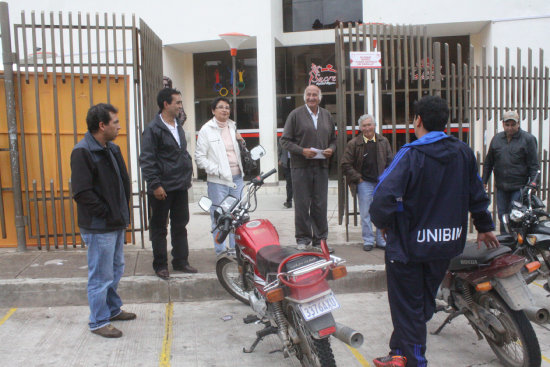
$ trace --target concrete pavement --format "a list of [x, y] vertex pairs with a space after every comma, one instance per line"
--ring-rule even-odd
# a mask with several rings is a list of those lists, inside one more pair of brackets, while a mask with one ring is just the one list
[[[94, 366], [111, 367], [164, 366], [209, 367], [300, 366], [296, 359], [284, 359], [281, 353], [277, 351], [280, 347], [278, 338], [272, 335], [265, 338], [251, 355], [242, 353], [242, 348], [250, 346], [262, 325], [244, 325], [242, 319], [252, 310], [235, 300], [217, 300], [207, 302], [159, 303], [127, 304], [123, 308], [138, 314], [137, 320], [114, 323], [124, 334], [123, 338], [107, 340], [91, 333], [87, 329], [88, 308], [84, 306], [6, 309], [0, 307], [0, 365], [12, 367], [44, 367], [64, 365], [76, 367]], [[363, 333], [365, 340], [362, 346], [356, 350], [351, 349], [332, 337], [331, 344], [338, 367], [373, 366], [372, 359], [388, 352], [387, 345], [392, 328], [385, 291], [336, 295], [341, 307], [334, 312], [335, 319]], [[458, 317], [437, 336], [428, 335], [427, 357], [432, 367], [502, 366], [484, 339], [479, 341], [464, 317]], [[534, 325], [543, 356], [542, 366], [550, 366], [550, 328]], [[428, 324], [428, 331], [434, 331], [447, 314], [436, 314]]]

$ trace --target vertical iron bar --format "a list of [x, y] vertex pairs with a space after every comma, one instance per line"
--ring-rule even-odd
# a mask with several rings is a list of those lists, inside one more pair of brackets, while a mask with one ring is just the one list
[[[44, 157], [42, 143], [41, 115], [40, 108], [40, 96], [38, 70], [36, 57], [34, 57], [34, 72], [35, 94], [37, 136], [39, 159], [39, 166], [41, 185], [42, 208], [44, 220], [45, 239], [46, 249], [49, 249], [50, 246], [49, 241], [49, 234], [47, 218], [46, 192], [44, 166], [43, 157]], [[33, 45], [36, 45], [36, 26], [35, 13], [31, 11], [32, 32]], [[46, 74], [45, 69], [42, 73]]]
[[[50, 194], [52, 217], [53, 237], [55, 250], [59, 248], [58, 244], [57, 225], [56, 215], [55, 202], [55, 197], [54, 182], [52, 178], [50, 181]], [[64, 244], [64, 249], [66, 249], [66, 240]], [[65, 237], [65, 233], [63, 232], [63, 233]]]
[[[75, 219], [74, 210], [73, 195], [71, 178], [70, 180], [70, 177], [68, 181], [69, 201], [70, 199], [69, 205], [71, 221], [71, 228], [72, 240], [73, 248], [76, 248], [76, 241], [75, 224], [74, 217]], [[82, 247], [84, 247], [83, 244]]]
[[458, 135], [460, 140], [463, 141], [463, 126], [465, 113], [464, 109], [463, 90], [463, 74], [462, 69], [463, 71], [462, 54], [462, 48], [461, 44], [457, 44], [457, 72], [458, 76], [457, 83], [457, 93], [458, 101], [457, 99], [458, 109], [458, 117], [459, 131]]
[[[404, 62], [403, 60], [404, 68], [404, 82], [405, 104], [404, 119], [405, 127], [405, 131], [406, 143], [408, 144], [410, 141], [409, 124], [410, 94], [409, 90], [410, 86], [409, 76], [409, 56], [408, 52], [409, 42], [408, 38], [412, 33], [410, 24], [408, 25], [404, 31], [404, 40], [403, 44], [404, 54]], [[410, 45], [413, 46], [412, 35]], [[410, 69], [413, 70], [414, 66]]]
[[[25, 227], [22, 200], [21, 182], [17, 130], [16, 107], [13, 71], [13, 55], [11, 51], [11, 33], [9, 19], [9, 12], [7, 2], [0, 2], [0, 28], [2, 43], [2, 51], [4, 70], [4, 86], [6, 102], [6, 113], [8, 128], [9, 141], [10, 163], [12, 179], [14, 210], [16, 231], [17, 243], [17, 251], [21, 252], [26, 251]], [[2, 225], [5, 225], [4, 220], [2, 220]], [[5, 227], [2, 232], [5, 233]]]
[[[37, 184], [36, 180], [33, 180], [32, 184], [33, 190], [33, 197], [35, 213], [36, 230], [37, 236], [36, 234], [37, 240], [37, 247], [40, 251], [42, 249], [41, 240], [41, 233], [40, 226], [39, 211], [37, 193]], [[48, 248], [49, 250], [49, 246], [48, 244]]]
[[[64, 248], [67, 249], [67, 243], [65, 219], [64, 200], [63, 178], [61, 150], [61, 138], [59, 116], [59, 105], [57, 79], [57, 68], [56, 61], [54, 56], [52, 63], [53, 68], [52, 73], [53, 104], [54, 110], [54, 122], [56, 134], [55, 138], [56, 142], [59, 185], [62, 228], [62, 232]], [[50, 14], [51, 28], [51, 32], [52, 52], [55, 56], [54, 17], [53, 11]], [[56, 211], [52, 212], [54, 227], [54, 233], [57, 234], [56, 221]], [[56, 234], [54, 240], [56, 250], [58, 247], [58, 239]], [[53, 201], [52, 207], [55, 211], [55, 201]], [[55, 199], [55, 191], [50, 194]], [[64, 32], [60, 24], [60, 33]], [[52, 184], [52, 191], [53, 189], [53, 180], [51, 180]]]
[[[110, 92], [110, 79], [109, 52], [109, 36], [108, 17], [107, 13], [104, 13], [104, 19], [105, 25], [104, 23], [105, 43], [105, 49], [106, 79], [107, 102], [107, 103], [111, 103]], [[112, 32], [116, 32], [115, 28]], [[115, 52], [116, 54], [116, 49]]]
[[392, 133], [392, 146], [397, 146], [396, 118], [396, 86], [395, 81], [396, 77], [395, 62], [395, 45], [394, 28], [391, 24], [389, 27], [390, 33], [389, 41], [390, 41], [390, 63], [391, 91], [391, 111]]

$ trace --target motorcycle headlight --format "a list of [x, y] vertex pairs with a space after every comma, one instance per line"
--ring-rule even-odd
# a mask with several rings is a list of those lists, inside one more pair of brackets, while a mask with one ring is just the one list
[[515, 222], [520, 222], [523, 217], [524, 217], [524, 213], [521, 211], [517, 209], [512, 209], [511, 213], [510, 214], [510, 219]]
[[534, 246], [535, 245], [537, 241], [537, 237], [534, 235], [527, 235], [526, 238], [527, 243], [532, 246]]

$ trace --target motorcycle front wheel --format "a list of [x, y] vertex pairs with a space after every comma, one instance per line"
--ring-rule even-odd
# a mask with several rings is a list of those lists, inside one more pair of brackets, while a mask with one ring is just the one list
[[216, 264], [216, 274], [218, 279], [221, 284], [230, 295], [244, 304], [249, 305], [248, 295], [246, 286], [243, 282], [243, 276], [239, 271], [237, 262], [225, 257], [221, 257]]
[[317, 339], [312, 337], [308, 329], [305, 321], [299, 310], [292, 306], [288, 306], [289, 318], [288, 316], [289, 323], [295, 334], [295, 341], [294, 345], [296, 350], [296, 356], [303, 367], [335, 367], [336, 363], [334, 357], [330, 344], [329, 338]]
[[496, 340], [486, 337], [486, 339], [491, 348], [505, 367], [539, 367], [541, 364], [541, 353], [538, 340], [534, 331], [524, 312], [511, 310], [498, 294], [493, 292], [489, 292], [479, 297], [479, 304], [494, 315], [502, 324], [506, 330], [505, 334], [500, 334], [495, 332]]

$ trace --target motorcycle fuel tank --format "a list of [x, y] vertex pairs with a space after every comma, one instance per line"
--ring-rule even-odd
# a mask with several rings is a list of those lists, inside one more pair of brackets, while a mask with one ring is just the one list
[[258, 219], [256, 220], [252, 220], [240, 226], [235, 232], [235, 241], [242, 246], [242, 251], [256, 263], [256, 255], [261, 248], [270, 245], [280, 245], [277, 231], [270, 221], [265, 219]]

